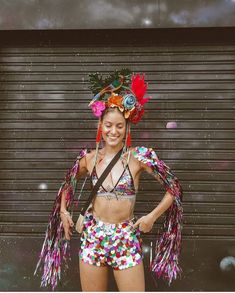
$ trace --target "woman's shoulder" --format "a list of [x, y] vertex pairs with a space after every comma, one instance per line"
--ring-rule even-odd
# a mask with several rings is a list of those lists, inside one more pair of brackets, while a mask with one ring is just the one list
[[94, 159], [95, 154], [95, 150], [94, 149], [82, 148], [84, 149], [80, 149], [79, 153], [78, 151], [77, 159], [79, 162], [80, 167], [80, 171], [85, 174], [85, 172], [89, 171], [91, 164], [93, 157]]
[[142, 167], [145, 165], [149, 165], [151, 162], [159, 160], [158, 156], [154, 149], [150, 147], [142, 146], [136, 146], [131, 148], [131, 153], [134, 158], [139, 161]]
[[96, 149], [95, 151], [95, 149], [87, 148], [82, 148], [84, 149], [80, 149], [79, 153], [78, 151], [77, 159], [81, 159], [85, 157], [86, 160], [90, 158], [94, 157]]
[[83, 168], [83, 167], [87, 169], [91, 161], [95, 154], [95, 150], [90, 148], [83, 148], [79, 150], [76, 158], [76, 161], [79, 162], [80, 167]]
[[134, 156], [156, 156], [156, 152], [155, 151], [152, 147], [140, 146], [136, 146], [131, 148], [131, 151]]

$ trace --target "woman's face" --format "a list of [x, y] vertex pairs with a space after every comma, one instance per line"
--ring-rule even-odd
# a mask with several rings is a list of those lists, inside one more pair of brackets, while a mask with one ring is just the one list
[[123, 140], [125, 136], [126, 126], [126, 121], [122, 114], [117, 110], [116, 109], [113, 111], [111, 111], [105, 114], [102, 121], [102, 134], [103, 138], [106, 143], [107, 144], [111, 146], [115, 146], [121, 143], [122, 143]]

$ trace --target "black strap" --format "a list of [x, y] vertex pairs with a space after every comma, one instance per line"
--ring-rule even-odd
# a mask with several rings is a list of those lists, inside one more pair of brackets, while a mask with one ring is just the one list
[[93, 198], [96, 194], [99, 188], [107, 176], [110, 172], [112, 168], [116, 163], [120, 157], [123, 149], [121, 149], [114, 157], [106, 168], [103, 172], [101, 176], [99, 178], [92, 190], [86, 203], [84, 207], [82, 208], [81, 213], [84, 217], [85, 213], [85, 212], [89, 206]]

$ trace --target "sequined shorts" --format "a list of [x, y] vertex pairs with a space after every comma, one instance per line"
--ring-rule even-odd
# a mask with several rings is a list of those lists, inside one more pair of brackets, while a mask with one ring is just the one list
[[89, 211], [87, 211], [84, 218], [84, 222], [83, 231], [80, 238], [79, 258], [83, 260], [86, 263], [98, 266], [103, 266], [110, 265], [115, 270], [120, 270], [134, 266], [140, 263], [144, 257], [142, 249], [142, 239], [140, 236], [140, 232], [139, 227], [134, 228], [130, 225], [135, 223], [135, 218], [123, 221], [117, 224], [104, 222], [96, 217]]

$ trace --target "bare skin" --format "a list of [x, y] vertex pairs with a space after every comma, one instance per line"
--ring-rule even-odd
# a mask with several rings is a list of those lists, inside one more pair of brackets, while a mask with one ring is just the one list
[[[117, 110], [104, 115], [102, 122], [102, 135], [105, 145], [99, 152], [97, 160], [96, 168], [98, 176], [100, 176], [115, 154], [122, 148], [125, 135], [126, 126], [126, 122], [122, 114]], [[93, 204], [93, 214], [105, 222], [114, 223], [118, 223], [133, 217], [132, 213], [133, 209], [132, 203], [128, 200], [121, 200], [113, 199], [109, 200], [104, 197], [95, 197]], [[83, 291], [107, 291], [108, 277], [108, 267], [99, 267], [85, 263], [79, 259], [81, 285]], [[117, 284], [119, 291], [145, 291], [145, 282], [143, 261], [139, 264], [130, 268], [122, 270], [113, 270], [115, 280]], [[161, 215], [173, 203], [173, 197], [168, 191], [156, 208], [148, 214], [140, 218], [134, 225], [134, 227], [139, 226], [140, 231], [144, 233], [151, 231], [154, 223]], [[136, 191], [138, 190], [139, 180], [140, 176], [143, 171], [152, 172], [151, 168], [140, 162], [131, 154], [129, 163], [129, 167], [133, 178]], [[127, 153], [123, 161], [119, 160], [103, 183], [103, 187], [113, 187], [118, 180], [123, 171], [125, 161]], [[88, 172], [91, 174], [94, 163], [95, 151], [92, 151], [80, 160], [80, 169], [77, 175], [78, 179], [84, 176]], [[65, 239], [70, 239], [72, 234], [71, 228], [74, 224], [71, 218], [67, 215], [61, 214], [61, 218], [64, 226], [65, 234]], [[61, 211], [66, 211], [66, 206], [65, 197], [62, 195], [61, 206]]]

